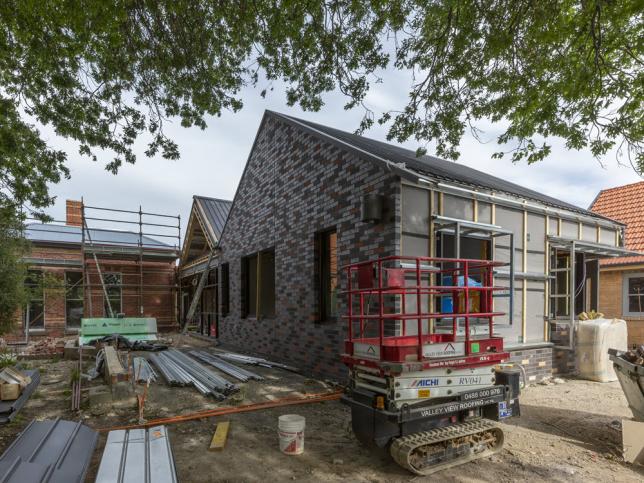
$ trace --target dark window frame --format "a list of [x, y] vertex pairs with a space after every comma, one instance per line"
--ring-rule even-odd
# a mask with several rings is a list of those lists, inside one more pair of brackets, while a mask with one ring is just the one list
[[220, 309], [222, 318], [230, 314], [230, 292], [229, 269], [229, 263], [227, 262], [220, 265], [220, 274], [221, 296]]
[[[80, 329], [81, 325], [81, 320], [84, 314], [84, 301], [83, 278], [83, 272], [79, 271], [65, 271], [64, 275], [65, 287], [65, 325], [66, 329], [74, 329], [72, 330]], [[70, 325], [70, 308], [78, 308], [78, 306], [74, 307], [70, 307], [70, 305], [76, 305], [80, 301], [81, 315], [77, 325]], [[68, 279], [70, 274], [80, 275], [80, 279], [70, 286]], [[80, 295], [77, 295], [75, 291], [79, 288], [80, 283]], [[70, 297], [70, 293], [75, 296]]]
[[[241, 257], [240, 288], [241, 318], [258, 320], [261, 319], [271, 319], [275, 317], [276, 300], [275, 279], [275, 249], [273, 247], [263, 250]], [[272, 286], [268, 289], [272, 289], [272, 302], [267, 304], [265, 299], [263, 304], [262, 301], [267, 288], [262, 284], [266, 281], [262, 277], [262, 268], [266, 255], [271, 255], [273, 260], [272, 269], [273, 274], [272, 281]], [[272, 305], [272, 311], [268, 313], [262, 313], [262, 306], [264, 305]]]
[[[28, 331], [46, 331], [45, 308], [44, 271], [40, 270], [29, 269], [24, 282], [25, 286], [30, 290], [29, 298], [23, 314], [23, 326], [27, 326], [27, 320], [29, 320]], [[41, 306], [37, 312], [39, 316], [34, 318], [42, 320], [37, 326], [33, 326], [31, 314], [32, 310], [32, 304]], [[37, 276], [38, 280], [34, 282], [33, 276]], [[34, 293], [41, 295], [34, 298]]]

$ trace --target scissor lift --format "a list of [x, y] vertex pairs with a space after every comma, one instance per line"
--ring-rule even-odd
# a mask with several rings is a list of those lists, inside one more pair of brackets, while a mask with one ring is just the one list
[[519, 372], [498, 366], [510, 356], [503, 350], [503, 338], [494, 333], [494, 318], [505, 314], [494, 310], [493, 298], [507, 291], [507, 287], [494, 286], [494, 270], [505, 263], [482, 260], [392, 256], [345, 266], [348, 313], [344, 316], [348, 323], [343, 360], [350, 370], [350, 386], [342, 401], [351, 406], [353, 431], [361, 442], [379, 448], [387, 449], [399, 464], [413, 472], [424, 475], [499, 451], [503, 443], [503, 432], [491, 421], [518, 415]]

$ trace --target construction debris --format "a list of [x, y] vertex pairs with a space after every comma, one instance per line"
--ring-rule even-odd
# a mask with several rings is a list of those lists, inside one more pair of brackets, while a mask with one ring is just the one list
[[609, 349], [608, 353], [629, 406], [634, 416], [634, 420], [622, 420], [622, 427], [623, 456], [626, 462], [644, 464], [644, 346], [640, 345], [635, 349], [625, 352]]
[[615, 371], [627, 401], [636, 421], [644, 422], [644, 346], [639, 346], [636, 350], [623, 352], [612, 349], [608, 351], [610, 359], [613, 362]]
[[30, 382], [22, 390], [19, 397], [12, 401], [4, 401], [0, 402], [0, 424], [6, 423], [12, 420], [15, 416], [26, 403], [36, 389], [40, 382], [40, 376], [38, 370], [25, 370], [23, 375], [29, 378]]
[[170, 349], [171, 350], [150, 355], [150, 359], [159, 370], [169, 385], [192, 385], [204, 395], [211, 395], [217, 399], [222, 400], [230, 394], [238, 390], [237, 386], [211, 371], [178, 350]]
[[271, 367], [280, 368], [288, 371], [295, 372], [299, 372], [297, 368], [283, 364], [275, 362], [270, 361], [262, 358], [228, 352], [223, 352], [221, 353], [217, 353], [217, 356], [230, 361], [251, 365], [257, 365], [262, 367], [273, 368]]
[[260, 381], [264, 379], [262, 376], [242, 368], [236, 366], [212, 354], [205, 351], [190, 351], [189, 354], [194, 357], [245, 383], [250, 380], [255, 380]]
[[217, 424], [216, 429], [209, 447], [209, 451], [216, 451], [223, 450], [226, 443], [230, 425], [230, 421], [224, 421]]
[[168, 434], [165, 426], [157, 426], [149, 429], [116, 430], [109, 432], [96, 479], [96, 483], [138, 483], [143, 482], [166, 483], [177, 483], [177, 478], [175, 465]]
[[61, 483], [80, 483], [84, 480], [98, 437], [98, 433], [81, 423], [56, 419], [57, 420], [32, 421], [18, 436], [0, 458], [0, 481], [7, 483], [25, 483], [38, 482]]
[[157, 382], [157, 375], [152, 367], [145, 358], [141, 357], [134, 357], [132, 360], [132, 377], [135, 382], [140, 383], [147, 383], [151, 381]]
[[151, 342], [144, 340], [132, 340], [120, 334], [113, 334], [91, 340], [87, 343], [93, 346], [101, 344], [105, 345], [108, 344], [114, 345], [117, 349], [122, 348], [133, 351], [159, 351], [168, 349], [168, 344], [157, 342]]
[[63, 355], [66, 343], [66, 339], [62, 338], [58, 338], [46, 337], [33, 343], [29, 343], [21, 352], [21, 356], [42, 356]]

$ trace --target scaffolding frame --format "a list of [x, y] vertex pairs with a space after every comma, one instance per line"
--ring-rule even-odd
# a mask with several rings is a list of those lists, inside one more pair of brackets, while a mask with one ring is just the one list
[[[121, 272], [120, 284], [122, 301], [124, 297], [138, 297], [137, 316], [143, 316], [145, 312], [145, 296], [162, 294], [169, 290], [172, 294], [172, 318], [177, 321], [177, 299], [178, 287], [175, 273], [171, 278], [169, 283], [145, 283], [145, 276], [166, 272], [158, 268], [157, 263], [178, 259], [181, 247], [181, 216], [144, 211], [141, 206], [136, 210], [118, 209], [87, 205], [81, 199], [81, 249], [84, 298], [87, 302], [83, 312], [90, 317], [94, 316], [93, 297], [99, 287], [108, 310], [108, 316], [113, 317], [119, 315], [113, 311], [101, 267], [107, 262], [134, 266], [134, 272]], [[106, 223], [119, 226], [135, 226], [138, 230], [118, 230], [99, 227], [95, 223]], [[136, 282], [125, 283], [124, 276], [137, 278]], [[130, 240], [117, 239], [125, 233], [129, 234]], [[92, 283], [91, 275], [98, 275], [98, 283]], [[126, 288], [135, 289], [135, 293], [123, 293]], [[169, 239], [170, 243], [162, 243], [157, 238]]]

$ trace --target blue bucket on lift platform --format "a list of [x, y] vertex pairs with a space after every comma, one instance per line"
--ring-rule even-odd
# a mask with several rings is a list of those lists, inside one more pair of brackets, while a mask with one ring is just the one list
[[[441, 299], [441, 313], [453, 313], [454, 309], [453, 299], [452, 296], [442, 296]], [[482, 287], [481, 283], [469, 277], [468, 278], [468, 287]], [[442, 279], [442, 285], [447, 286], [452, 286], [452, 276], [444, 276]], [[461, 287], [464, 286], [464, 276], [457, 276], [457, 286]]]

